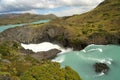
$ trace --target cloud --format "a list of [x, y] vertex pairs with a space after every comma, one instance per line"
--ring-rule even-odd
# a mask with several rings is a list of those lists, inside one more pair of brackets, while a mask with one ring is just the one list
[[22, 11], [18, 12], [20, 11], [14, 13], [25, 13], [36, 14], [40, 14], [35, 10], [34, 9], [32, 10], [24, 11]]
[[68, 7], [58, 11], [51, 11], [44, 13], [46, 14], [50, 14], [54, 13], [56, 15], [60, 17], [65, 16], [70, 16], [74, 14], [81, 14], [91, 10], [97, 6], [77, 6], [75, 7]]
[[[78, 8], [85, 6], [83, 7], [88, 6], [92, 6], [92, 7], [98, 4], [104, 0], [0, 0], [0, 13], [12, 12], [17, 11], [21, 11], [26, 12], [24, 11], [28, 12], [26, 11], [31, 11], [31, 12], [37, 9], [41, 9], [42, 10], [47, 9], [51, 9], [61, 7], [69, 7], [73, 6], [71, 7], [78, 6], [80, 7]], [[77, 10], [76, 8], [75, 10]], [[70, 11], [69, 9], [68, 11]]]

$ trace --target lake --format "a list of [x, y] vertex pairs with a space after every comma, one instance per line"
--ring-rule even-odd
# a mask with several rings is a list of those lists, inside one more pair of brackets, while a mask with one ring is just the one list
[[[120, 74], [119, 76], [120, 72], [120, 46], [110, 45], [91, 45], [87, 46], [84, 50], [77, 51], [73, 51], [62, 54], [58, 56], [54, 59], [53, 60], [53, 61], [60, 62], [60, 63], [62, 67], [68, 66], [72, 67], [75, 71], [79, 73], [79, 74], [82, 78], [84, 80], [120, 80]], [[106, 63], [109, 67], [110, 68], [107, 74], [99, 73], [99, 74], [95, 72], [93, 65], [96, 63]]]
[[2, 32], [7, 29], [16, 27], [20, 27], [24, 25], [31, 24], [38, 24], [48, 22], [51, 20], [39, 20], [34, 22], [21, 24], [16, 24], [4, 25], [0, 26], [0, 32]]
[[[51, 61], [59, 62], [61, 65], [61, 67], [69, 66], [73, 68], [81, 77], [84, 80], [120, 80], [120, 75], [119, 77], [120, 71], [120, 46], [114, 45], [97, 45], [93, 44], [89, 45], [84, 49], [79, 51], [73, 51], [72, 48], [65, 49], [60, 47], [59, 45], [50, 43], [48, 42], [42, 42], [44, 43], [34, 44], [21, 44], [25, 49], [29, 49], [35, 51], [33, 52], [45, 51], [56, 48], [57, 49], [61, 50], [62, 52], [63, 53], [59, 53], [56, 58], [55, 58]], [[97, 73], [95, 72], [93, 64], [94, 65], [96, 63], [103, 63], [107, 64], [110, 69], [109, 70], [107, 74]]]

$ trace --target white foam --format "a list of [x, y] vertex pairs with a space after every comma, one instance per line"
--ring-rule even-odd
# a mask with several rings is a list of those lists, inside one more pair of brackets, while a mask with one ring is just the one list
[[86, 47], [86, 48], [90, 47], [95, 45], [96, 44], [91, 44]]
[[112, 64], [111, 61], [107, 61], [108, 64]]
[[113, 59], [112, 58], [108, 58], [109, 61], [113, 61]]
[[85, 49], [81, 50], [85, 53], [86, 53], [86, 50]]
[[73, 51], [73, 48], [68, 48], [66, 49], [62, 48], [60, 53], [57, 55], [60, 55], [68, 52]]
[[102, 72], [98, 75], [96, 76], [102, 76], [106, 73]]
[[100, 59], [89, 57], [87, 57], [81, 56], [82, 59], [95, 61], [102, 63], [106, 63], [111, 65], [113, 60], [111, 58], [107, 59], [108, 58], [104, 59], [106, 58], [102, 59]]
[[107, 63], [110, 64], [112, 64], [113, 60], [114, 59], [109, 58], [108, 59]]
[[49, 42], [41, 42], [43, 43], [35, 44], [25, 44], [21, 43], [21, 45], [24, 49], [28, 49], [33, 51], [34, 52], [47, 51], [52, 49], [56, 49], [61, 50], [61, 53], [63, 53], [67, 52], [72, 51], [72, 48], [69, 48], [65, 49], [56, 44], [53, 44]]
[[53, 62], [57, 62], [60, 63], [64, 62], [65, 58], [65, 56], [63, 56], [59, 58], [52, 59]]
[[96, 61], [103, 63], [105, 62], [105, 59], [101, 59], [93, 58], [88, 58], [89, 60]]
[[97, 49], [101, 52], [102, 52], [104, 51], [100, 48]]
[[99, 62], [104, 63], [107, 61], [104, 59], [100, 59]]
[[94, 48], [96, 49], [91, 49], [86, 52], [89, 52], [94, 51], [98, 50], [98, 51], [102, 52], [104, 51], [100, 48]]
[[114, 59], [108, 58], [109, 59], [105, 58], [107, 59], [101, 59], [100, 62], [102, 63], [106, 63], [111, 65], [113, 60]]

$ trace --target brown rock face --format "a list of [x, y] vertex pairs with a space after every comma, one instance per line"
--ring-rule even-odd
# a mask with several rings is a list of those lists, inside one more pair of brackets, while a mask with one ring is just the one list
[[57, 49], [53, 49], [46, 51], [39, 52], [35, 53], [33, 51], [29, 50], [27, 50], [23, 49], [22, 51], [21, 49], [22, 53], [23, 53], [31, 55], [32, 57], [39, 61], [48, 59], [52, 59], [56, 57], [58, 53], [62, 52], [61, 51]]

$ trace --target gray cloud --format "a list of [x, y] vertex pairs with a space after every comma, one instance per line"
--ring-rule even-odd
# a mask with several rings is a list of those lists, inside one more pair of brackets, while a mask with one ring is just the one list
[[25, 11], [35, 9], [40, 9], [53, 8], [65, 6], [79, 6], [77, 5], [81, 6], [85, 5], [83, 6], [87, 5], [88, 6], [95, 5], [101, 2], [102, 1], [104, 0], [0, 0], [0, 13], [4, 12], [17, 11]]

